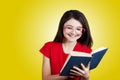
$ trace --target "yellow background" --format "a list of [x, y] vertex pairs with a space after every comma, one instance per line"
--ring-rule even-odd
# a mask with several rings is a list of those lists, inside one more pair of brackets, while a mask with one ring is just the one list
[[94, 42], [94, 46], [91, 48], [95, 49], [102, 46], [107, 46], [109, 49], [106, 54], [102, 60], [100, 65], [95, 69], [91, 71], [90, 80], [118, 80], [120, 79], [119, 74], [120, 76], [120, 66], [119, 62], [120, 52], [119, 46], [120, 47], [120, 16], [120, 1], [118, 0], [7, 0], [9, 1], [5, 0], [4, 1], [0, 1], [0, 32], [0, 80], [41, 80], [42, 55], [39, 53], [39, 49], [43, 46], [45, 42], [53, 40], [57, 31], [59, 21], [61, 17], [66, 10], [73, 9], [77, 9], [83, 12], [87, 18], [89, 23]]

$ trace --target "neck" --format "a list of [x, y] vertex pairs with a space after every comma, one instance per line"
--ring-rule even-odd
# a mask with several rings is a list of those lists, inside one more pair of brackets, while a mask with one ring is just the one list
[[74, 45], [78, 42], [76, 41], [69, 41], [65, 39], [63, 39], [63, 44], [65, 45], [69, 45], [67, 46], [72, 45]]
[[62, 43], [66, 46], [73, 46], [78, 42], [74, 41], [76, 42], [64, 42]]
[[74, 42], [63, 42], [63, 49], [65, 53], [69, 53], [74, 50], [74, 48], [77, 42], [76, 41]]

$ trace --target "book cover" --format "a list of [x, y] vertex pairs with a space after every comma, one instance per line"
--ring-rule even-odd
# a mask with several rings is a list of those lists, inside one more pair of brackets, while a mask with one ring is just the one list
[[82, 52], [72, 51], [65, 62], [60, 72], [60, 76], [70, 76], [69, 72], [70, 74], [70, 69], [74, 66], [80, 67], [81, 69], [80, 64], [83, 63], [85, 67], [86, 65], [87, 67], [87, 65], [90, 61], [90, 70], [96, 68], [100, 62], [102, 58], [108, 49], [109, 48], [103, 47], [97, 49], [92, 52], [91, 53], [91, 54], [86, 53]]

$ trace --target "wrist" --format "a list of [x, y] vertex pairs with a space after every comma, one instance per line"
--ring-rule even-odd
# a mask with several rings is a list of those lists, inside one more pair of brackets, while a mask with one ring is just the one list
[[89, 80], [89, 76], [87, 77], [81, 77], [81, 80]]

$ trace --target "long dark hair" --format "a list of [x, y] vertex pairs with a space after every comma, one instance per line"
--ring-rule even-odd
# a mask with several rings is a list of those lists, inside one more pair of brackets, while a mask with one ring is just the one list
[[79, 21], [82, 25], [85, 30], [85, 31], [82, 35], [77, 41], [77, 42], [81, 42], [79, 43], [86, 45], [90, 47], [92, 47], [93, 43], [93, 42], [90, 31], [88, 22], [86, 18], [83, 13], [77, 10], [68, 10], [70, 11], [66, 11], [61, 18], [58, 29], [58, 31], [54, 39], [54, 42], [63, 42], [64, 35], [63, 34], [63, 27], [65, 22], [72, 18], [73, 18]]

